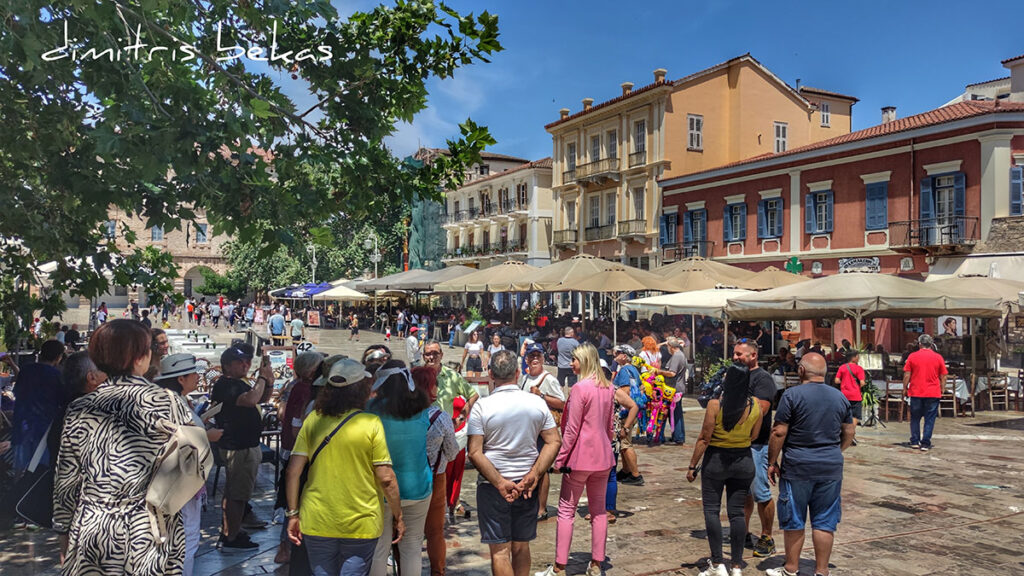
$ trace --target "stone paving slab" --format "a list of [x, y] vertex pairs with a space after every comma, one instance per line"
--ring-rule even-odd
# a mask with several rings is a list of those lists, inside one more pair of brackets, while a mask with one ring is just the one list
[[[843, 498], [843, 520], [836, 535], [832, 573], [868, 576], [916, 576], [968, 574], [1024, 574], [1024, 431], [974, 425], [1023, 418], [1024, 414], [1009, 412], [981, 412], [974, 418], [942, 418], [936, 423], [935, 449], [926, 454], [900, 446], [910, 435], [906, 422], [858, 430], [859, 445], [847, 451]], [[620, 486], [618, 507], [622, 515], [609, 529], [607, 573], [636, 576], [697, 574], [694, 563], [708, 555], [698, 483], [686, 483], [685, 471], [693, 446], [638, 447], [641, 469], [647, 481], [644, 487]], [[204, 515], [204, 535], [197, 561], [196, 575], [287, 574], [287, 568], [273, 564], [280, 526], [251, 532], [261, 548], [253, 552], [223, 553], [213, 548], [220, 516], [219, 504], [211, 502]], [[11, 531], [0, 533], [0, 575], [56, 575], [56, 538], [45, 532]], [[487, 546], [481, 545], [475, 517], [448, 528], [448, 562], [450, 574], [480, 576], [490, 573]], [[348, 344], [345, 331], [314, 331], [313, 336], [319, 350], [357, 355], [369, 343], [383, 340], [380, 336], [363, 330], [363, 342]], [[582, 503], [576, 520], [569, 574], [582, 574], [589, 559], [590, 530], [583, 518], [587, 507]], [[540, 570], [553, 561], [555, 519], [541, 523], [533, 547], [533, 569]], [[253, 502], [259, 517], [272, 518], [273, 466], [264, 465]], [[780, 554], [768, 559], [748, 557], [747, 574], [757, 574], [782, 563], [782, 533], [775, 531]], [[691, 443], [703, 413], [693, 400], [687, 399], [685, 421]], [[473, 511], [475, 475], [470, 469], [465, 477], [463, 497]], [[800, 574], [813, 574], [811, 541], [808, 534]], [[560, 478], [553, 476], [548, 510], [554, 515]], [[401, 342], [392, 341], [392, 349], [400, 360], [404, 355]], [[231, 335], [217, 330], [217, 339], [227, 341]], [[755, 514], [751, 531], [759, 530]]]

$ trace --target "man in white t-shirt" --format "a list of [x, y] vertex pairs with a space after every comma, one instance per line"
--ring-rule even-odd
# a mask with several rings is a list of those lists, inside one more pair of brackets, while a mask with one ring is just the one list
[[[539, 396], [522, 391], [517, 383], [518, 368], [516, 354], [504, 349], [494, 355], [489, 367], [492, 382], [490, 395], [477, 401], [473, 406], [468, 423], [468, 456], [482, 478], [477, 487], [477, 513], [482, 543], [489, 544], [492, 574], [511, 574], [528, 576], [531, 564], [529, 542], [536, 537], [538, 505], [536, 485], [552, 464], [561, 444], [560, 434], [546, 403]], [[544, 443], [539, 451], [537, 444], [538, 435]]]
[[[527, 369], [520, 379], [519, 384], [522, 390], [538, 395], [545, 401], [557, 426], [560, 425], [561, 417], [564, 410], [566, 399], [562, 388], [555, 376], [546, 370], [544, 366], [544, 347], [538, 343], [530, 343], [525, 348], [525, 357]], [[539, 488], [538, 521], [548, 520], [547, 504], [550, 482], [550, 477], [546, 474], [542, 477]]]
[[305, 326], [300, 316], [296, 315], [290, 322], [290, 331], [293, 343], [299, 343], [304, 337], [304, 330]]

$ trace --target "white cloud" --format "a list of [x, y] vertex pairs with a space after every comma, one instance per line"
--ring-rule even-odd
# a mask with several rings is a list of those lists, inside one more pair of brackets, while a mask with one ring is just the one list
[[419, 147], [442, 147], [446, 139], [457, 137], [459, 132], [457, 123], [448, 121], [442, 118], [435, 107], [429, 106], [414, 118], [413, 123], [402, 123], [397, 125], [396, 133], [386, 139], [386, 143], [395, 155], [401, 158], [415, 153]]

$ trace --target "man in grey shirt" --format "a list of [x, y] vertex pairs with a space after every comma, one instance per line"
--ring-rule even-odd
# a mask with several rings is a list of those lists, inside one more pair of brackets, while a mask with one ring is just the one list
[[[665, 344], [668, 350], [669, 356], [658, 371], [665, 379], [667, 384], [681, 393], [685, 391], [687, 368], [687, 361], [679, 340], [673, 336], [666, 338]], [[672, 415], [674, 424], [670, 441], [675, 444], [685, 444], [685, 431], [683, 419], [682, 400], [675, 404]]]
[[573, 386], [577, 380], [577, 376], [573, 373], [571, 365], [572, 361], [572, 352], [581, 344], [575, 338], [575, 330], [571, 327], [564, 328], [564, 336], [556, 341], [557, 355], [557, 378], [561, 386]]

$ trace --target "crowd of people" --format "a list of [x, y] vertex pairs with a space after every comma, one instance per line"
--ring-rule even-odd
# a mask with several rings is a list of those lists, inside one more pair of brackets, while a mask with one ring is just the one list
[[[220, 374], [205, 397], [193, 395], [200, 381], [195, 356], [169, 353], [165, 331], [132, 318], [106, 319], [89, 337], [86, 351], [75, 351], [76, 338], [43, 342], [36, 362], [20, 368], [7, 356], [2, 359], [16, 374], [13, 436], [9, 448], [18, 474], [35, 482], [37, 470], [48, 470], [53, 510], [31, 517], [59, 533], [64, 574], [191, 574], [201, 537], [201, 508], [208, 495], [201, 484], [167, 515], [152, 492], [162, 463], [181, 447], [181, 429], [197, 429], [226, 472], [217, 545], [223, 551], [257, 549], [248, 531], [266, 526], [252, 510], [267, 402], [275, 399], [284, 464], [276, 503], [284, 515], [276, 561], [289, 564], [290, 574], [384, 574], [392, 562], [403, 576], [421, 573], [423, 542], [432, 575], [446, 573], [445, 523], [460, 509], [462, 480], [467, 459], [478, 473], [475, 503], [480, 540], [489, 547], [493, 574], [527, 576], [533, 561], [529, 545], [547, 514], [552, 474], [560, 474], [554, 558], [540, 576], [565, 572], [579, 504], [585, 493], [592, 540], [587, 575], [603, 572], [608, 526], [616, 521], [618, 485], [643, 486], [633, 441], [685, 444], [682, 398], [690, 368], [685, 352], [692, 344], [687, 330], [655, 323], [629, 330], [629, 343], [613, 347], [600, 329], [566, 317], [520, 334], [501, 321], [481, 326], [447, 364], [443, 357], [455, 344], [419, 335], [430, 321], [402, 310], [395, 333], [404, 339], [409, 364], [395, 358], [387, 344], [372, 344], [359, 359], [308, 351], [294, 357], [294, 379], [277, 392], [267, 356], [253, 374], [256, 349], [236, 341], [220, 357]], [[785, 537], [785, 566], [767, 571], [773, 576], [794, 576], [809, 514], [819, 574], [828, 574], [829, 553], [840, 516], [843, 451], [853, 444], [865, 374], [851, 345], [836, 349], [844, 362], [830, 379], [826, 357], [807, 344], [779, 356], [777, 367], [761, 368], [759, 334], [735, 339], [730, 367], [707, 407], [686, 475], [691, 482], [700, 477], [710, 555], [701, 576], [740, 576], [745, 546], [762, 558], [777, 554], [773, 531], [777, 521]], [[929, 450], [944, 363], [924, 335], [904, 366], [912, 417], [910, 447]], [[266, 325], [272, 336], [304, 338], [302, 317], [275, 308]], [[796, 370], [802, 384], [778, 396], [771, 369]], [[730, 554], [725, 556], [720, 514], [725, 496]], [[213, 309], [200, 303], [184, 309], [196, 323]], [[248, 307], [217, 304], [222, 315], [246, 317]], [[757, 509], [761, 534], [750, 534], [750, 519]], [[472, 382], [485, 383], [490, 393], [481, 398]]]

